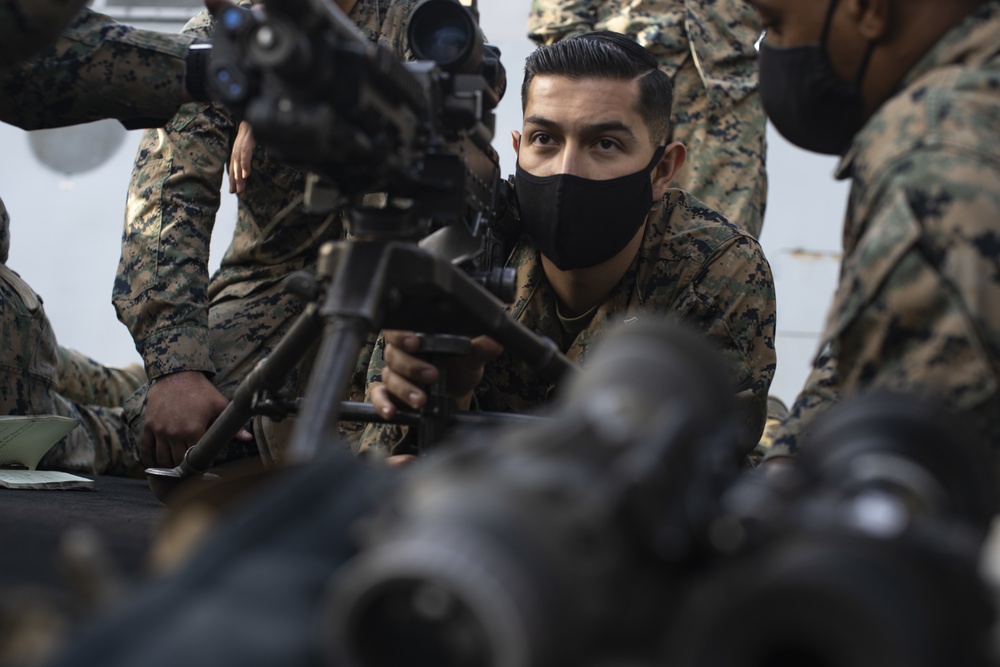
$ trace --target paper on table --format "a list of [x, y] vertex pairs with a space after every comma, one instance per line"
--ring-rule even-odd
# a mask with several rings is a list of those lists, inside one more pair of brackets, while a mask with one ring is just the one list
[[79, 488], [96, 490], [96, 481], [87, 478], [69, 473], [44, 470], [20, 470], [0, 469], [0, 487], [15, 489], [74, 489]]
[[15, 465], [34, 470], [38, 463], [49, 449], [78, 425], [78, 420], [57, 415], [33, 415], [31, 416], [0, 416], [0, 467]]

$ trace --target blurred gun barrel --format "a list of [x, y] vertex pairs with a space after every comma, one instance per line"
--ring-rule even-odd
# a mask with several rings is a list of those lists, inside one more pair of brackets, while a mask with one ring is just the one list
[[759, 508], [767, 480], [747, 480], [731, 489], [729, 507], [734, 516], [742, 513], [747, 534], [757, 530], [757, 539], [696, 584], [682, 621], [672, 631], [670, 664], [682, 667], [759, 667], [797, 664], [836, 667], [930, 667], [943, 664], [988, 665], [984, 644], [994, 615], [977, 567], [987, 527], [998, 506], [992, 458], [986, 448], [962, 435], [961, 427], [926, 402], [898, 395], [878, 394], [837, 405], [819, 419], [799, 448], [799, 490], [784, 499], [784, 507]]
[[[357, 666], [406, 665], [522, 667], [590, 664], [589, 659], [659, 615], [671, 589], [664, 558], [682, 559], [719, 484], [738, 469], [737, 422], [730, 419], [733, 393], [712, 349], [664, 323], [639, 324], [609, 336], [548, 421], [445, 452], [424, 462], [382, 515], [366, 527], [365, 547], [337, 578], [328, 615], [336, 664]], [[634, 545], [647, 544], [651, 553]], [[675, 502], [686, 495], [690, 503]]]

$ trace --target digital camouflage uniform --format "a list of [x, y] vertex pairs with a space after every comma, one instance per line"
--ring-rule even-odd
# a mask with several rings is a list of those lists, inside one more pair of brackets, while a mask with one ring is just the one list
[[688, 159], [672, 185], [691, 193], [758, 238], [762, 227], [767, 190], [765, 129], [766, 119], [757, 90], [758, 85], [756, 43], [761, 34], [759, 18], [747, 0], [532, 0], [528, 37], [540, 44], [547, 44], [592, 30], [609, 30], [631, 36], [658, 58], [661, 69], [674, 80], [674, 99], [672, 116], [673, 140], [682, 142], [688, 148]]
[[[55, 43], [22, 64], [16, 64], [14, 54], [3, 51], [0, 73], [0, 119], [27, 129], [59, 126], [113, 117], [129, 120], [167, 118], [178, 108], [183, 88], [185, 57], [191, 39], [136, 30], [84, 9]], [[59, 348], [40, 299], [18, 275], [5, 265], [9, 247], [9, 216], [0, 201], [0, 340], [0, 414], [58, 414], [78, 419], [82, 424], [50, 451], [40, 465], [97, 473], [129, 474], [137, 471], [138, 453], [126, 445], [120, 405], [141, 382], [136, 374], [107, 368], [73, 351]], [[12, 3], [0, 1], [0, 33], [7, 39], [10, 28], [19, 26], [58, 33], [71, 17], [79, 10], [52, 0]], [[28, 54], [48, 45], [21, 44], [17, 47]]]
[[[245, 191], [239, 195], [237, 226], [217, 274], [208, 276], [209, 244], [220, 200], [220, 192], [239, 121], [218, 104], [187, 104], [163, 129], [146, 132], [140, 145], [129, 189], [121, 261], [112, 297], [120, 320], [129, 328], [151, 380], [179, 371], [200, 371], [209, 375], [222, 393], [230, 397], [241, 379], [272, 349], [302, 310], [302, 302], [282, 288], [282, 280], [294, 271], [314, 269], [318, 249], [324, 242], [342, 238], [342, 224], [339, 214], [311, 215], [303, 210], [305, 173], [270, 159], [265, 148], [256, 146]], [[366, 35], [402, 57], [406, 54], [405, 21], [416, 0], [359, 0], [349, 15]], [[146, 391], [141, 391], [125, 406], [131, 432], [137, 443], [142, 432]], [[210, 16], [203, 12], [186, 25], [185, 33], [210, 39], [213, 27]], [[287, 388], [300, 395], [309, 376], [301, 366], [289, 375]], [[361, 400], [368, 353], [364, 353], [352, 399]], [[234, 449], [228, 456], [240, 456], [246, 453]]]
[[[538, 250], [522, 236], [506, 264], [517, 271], [516, 298], [508, 308], [509, 315], [535, 332], [554, 340], [571, 360], [584, 365], [591, 350], [611, 328], [651, 316], [670, 316], [701, 332], [722, 352], [740, 390], [740, 398], [748, 420], [749, 442], [755, 443], [764, 425], [768, 389], [775, 371], [775, 299], [771, 270], [757, 241], [683, 190], [669, 190], [662, 201], [651, 210], [638, 256], [610, 294], [599, 304], [581, 331], [566, 331], [557, 313], [557, 298], [545, 278]], [[478, 409], [505, 412], [520, 412], [543, 405], [554, 388], [508, 352], [487, 364], [484, 377], [474, 396]], [[366, 430], [359, 449], [384, 454], [407, 453], [406, 427], [370, 425]], [[383, 341], [378, 341], [369, 370], [369, 393], [372, 382], [381, 382]]]
[[817, 413], [842, 396], [873, 388], [923, 393], [940, 398], [963, 415], [993, 447], [1000, 445], [1000, 114], [1000, 1], [987, 3], [960, 26], [948, 33], [906, 76], [897, 94], [882, 106], [859, 133], [838, 169], [838, 177], [853, 179], [843, 237], [845, 251], [839, 284], [825, 327], [821, 354], [789, 417], [776, 435], [770, 456], [794, 453], [798, 437]]

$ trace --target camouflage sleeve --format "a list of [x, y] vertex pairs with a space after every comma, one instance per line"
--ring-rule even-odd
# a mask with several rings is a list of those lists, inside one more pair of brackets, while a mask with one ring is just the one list
[[839, 390], [837, 384], [837, 360], [828, 346], [818, 356], [801, 392], [796, 399], [788, 414], [775, 431], [770, 441], [758, 443], [758, 453], [765, 461], [774, 458], [794, 456], [798, 447], [798, 443], [808, 424], [821, 412], [839, 400]]
[[21, 65], [0, 71], [0, 119], [28, 130], [68, 125], [106, 118], [117, 118], [129, 126], [148, 126], [162, 123], [177, 111], [184, 91], [185, 59], [192, 37], [140, 30], [118, 23], [104, 16], [85, 9], [55, 44]]
[[707, 89], [711, 91], [721, 91], [737, 102], [757, 90], [757, 54], [755, 45], [762, 33], [759, 16], [750, 3], [743, 0], [685, 0], [687, 15], [685, 26], [689, 42], [696, 57], [696, 65]]
[[41, 49], [53, 44], [60, 34], [87, 3], [87, 0], [0, 0], [0, 68], [9, 67], [28, 58]]
[[537, 44], [551, 44], [571, 36], [594, 30], [596, 18], [596, 6], [600, 0], [532, 0], [528, 24], [528, 37]]
[[[686, 13], [683, 24], [691, 56], [674, 74], [675, 97], [673, 119], [674, 139], [686, 144], [689, 158], [672, 184], [693, 194], [755, 237], [759, 237], [762, 228], [767, 191], [766, 160], [766, 118], [758, 93], [757, 55], [754, 46], [761, 33], [759, 18], [750, 3], [739, 0], [685, 0]], [[661, 66], [669, 64], [661, 58]]]
[[[857, 238], [849, 240], [838, 286], [824, 332], [824, 345], [829, 344], [833, 356], [821, 355], [796, 408], [778, 435], [779, 453], [794, 452], [799, 436], [807, 431], [811, 419], [839, 397], [875, 389], [932, 395], [973, 422], [995, 405], [1000, 387], [996, 351], [1000, 346], [1000, 236], [996, 229], [1000, 206], [996, 185], [1000, 180], [1000, 167], [989, 151], [970, 148], [942, 147], [913, 151], [889, 167], [878, 170], [879, 194], [871, 206], [857, 212], [848, 229], [859, 229]], [[987, 421], [996, 429], [995, 411]]]
[[748, 236], [739, 235], [717, 248], [696, 278], [688, 288], [678, 308], [682, 321], [693, 326], [721, 351], [737, 382], [739, 400], [748, 427], [748, 441], [756, 444], [763, 430], [767, 411], [767, 394], [775, 372], [776, 360], [774, 343], [776, 320], [774, 287], [770, 267], [758, 243]]
[[[119, 319], [128, 327], [145, 364], [149, 379], [184, 370], [216, 371], [211, 359], [211, 341], [208, 325], [208, 265], [210, 241], [235, 128], [232, 116], [219, 105], [187, 104], [163, 129], [147, 131], [141, 142], [129, 186], [123, 237], [122, 254], [112, 296]], [[210, 37], [211, 18], [204, 12], [190, 22], [184, 31], [199, 36]]]

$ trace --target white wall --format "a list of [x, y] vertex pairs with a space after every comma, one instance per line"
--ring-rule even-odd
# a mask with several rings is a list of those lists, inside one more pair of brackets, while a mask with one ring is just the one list
[[[58, 174], [41, 165], [31, 152], [26, 132], [0, 124], [0, 192], [12, 215], [12, 246], [8, 265], [20, 273], [40, 294], [60, 341], [107, 363], [120, 365], [139, 360], [127, 330], [116, 320], [110, 296], [120, 251], [120, 235], [128, 180], [140, 133], [129, 133], [109, 161], [95, 171], [79, 174]], [[832, 181], [836, 160], [815, 156], [789, 146], [770, 127], [768, 163], [770, 184], [768, 211], [761, 241], [773, 268], [778, 296], [778, 372], [772, 392], [790, 403], [807, 373], [836, 279], [842, 213], [846, 203], [846, 185]], [[510, 143], [510, 130], [520, 128], [519, 88], [524, 59], [533, 47], [524, 36], [529, 0], [481, 0], [482, 23], [489, 38], [501, 47], [510, 87], [498, 113], [496, 146], [506, 171], [513, 172], [514, 156]], [[213, 267], [217, 265], [235, 221], [235, 199], [226, 193], [213, 242]]]

